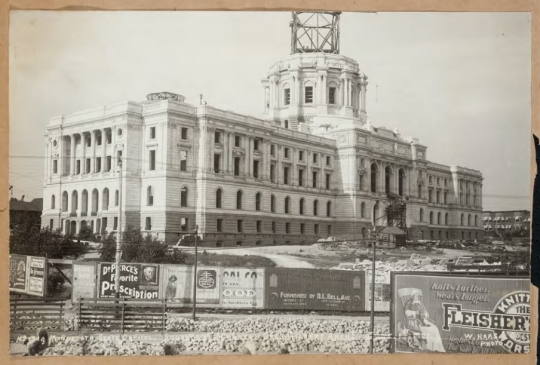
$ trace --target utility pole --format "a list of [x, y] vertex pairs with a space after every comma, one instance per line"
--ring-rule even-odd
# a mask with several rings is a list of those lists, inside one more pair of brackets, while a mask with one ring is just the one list
[[198, 250], [198, 224], [195, 229], [195, 234], [194, 232], [195, 238], [195, 254], [194, 263], [193, 284], [193, 312], [192, 317], [195, 322], [196, 318], [196, 300], [197, 278], [197, 269], [198, 253], [197, 248]]
[[375, 281], [376, 274], [375, 269], [376, 271], [376, 249], [378, 237], [378, 233], [374, 224], [373, 233], [374, 231], [372, 244], [373, 246], [372, 273], [371, 274], [371, 317], [370, 326], [371, 334], [370, 347], [370, 351], [373, 355], [374, 351], [374, 322], [375, 300], [375, 285], [376, 279]]
[[120, 279], [120, 263], [122, 251], [121, 249], [122, 231], [122, 184], [123, 186], [122, 173], [123, 170], [122, 165], [122, 157], [120, 156], [118, 157], [119, 177], [119, 199], [118, 203], [119, 207], [118, 225], [117, 230], [116, 249], [115, 266], [115, 297], [119, 299]]

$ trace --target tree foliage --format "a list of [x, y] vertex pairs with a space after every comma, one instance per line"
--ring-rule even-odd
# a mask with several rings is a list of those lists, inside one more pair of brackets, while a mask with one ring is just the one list
[[29, 223], [25, 225], [19, 225], [10, 231], [10, 235], [9, 246], [11, 254], [18, 254], [54, 258], [77, 258], [87, 252], [87, 247], [82, 243], [73, 240], [71, 236], [64, 235], [60, 230], [51, 230], [47, 228], [39, 229]]
[[[186, 262], [187, 255], [179, 250], [169, 250], [167, 245], [160, 240], [150, 235], [144, 236], [139, 228], [129, 225], [122, 235], [122, 262], [158, 263], [181, 264]], [[111, 262], [115, 260], [116, 246], [116, 238], [112, 235], [108, 235], [103, 241], [100, 250], [100, 257], [102, 261]]]

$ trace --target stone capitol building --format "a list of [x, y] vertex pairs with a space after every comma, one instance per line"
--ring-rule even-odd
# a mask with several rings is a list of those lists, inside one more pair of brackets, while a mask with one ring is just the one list
[[[366, 96], [368, 80], [356, 61], [339, 54], [339, 13], [292, 13], [291, 54], [272, 65], [263, 81], [264, 109], [261, 119], [215, 108], [200, 99], [190, 105], [182, 95], [166, 92], [149, 94], [144, 102], [129, 101], [52, 118], [46, 128], [42, 226], [76, 234], [84, 227], [91, 227], [97, 235], [118, 230], [119, 200], [119, 173], [117, 162], [122, 158], [122, 230], [130, 224], [172, 245], [197, 226], [203, 246], [236, 246], [310, 243], [329, 236], [354, 239], [367, 238], [372, 227], [388, 225], [387, 208], [398, 201], [407, 208], [403, 215], [409, 240], [481, 240], [484, 236], [482, 217], [482, 172], [463, 167], [441, 165], [428, 160], [427, 147], [415, 138], [402, 136], [398, 131], [374, 126], [367, 117]], [[316, 18], [319, 27], [307, 26]]]

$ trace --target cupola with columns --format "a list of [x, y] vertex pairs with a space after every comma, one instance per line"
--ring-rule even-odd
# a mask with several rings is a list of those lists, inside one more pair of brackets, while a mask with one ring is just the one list
[[366, 113], [366, 98], [367, 76], [362, 73], [357, 62], [352, 59], [339, 54], [339, 13], [310, 13], [294, 12], [292, 23], [291, 54], [271, 66], [267, 77], [262, 80], [264, 91], [264, 115], [267, 120], [271, 120], [282, 128], [298, 130], [308, 132], [315, 118], [324, 116], [352, 120], [365, 124], [367, 120]]

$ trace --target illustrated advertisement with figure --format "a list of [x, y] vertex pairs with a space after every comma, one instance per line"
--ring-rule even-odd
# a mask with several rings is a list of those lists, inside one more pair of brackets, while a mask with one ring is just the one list
[[529, 280], [525, 278], [462, 276], [456, 276], [429, 274], [394, 273], [392, 295], [393, 307], [391, 324], [394, 337], [395, 352], [479, 353], [483, 354], [506, 353], [528, 353], [530, 345], [530, 303]]

